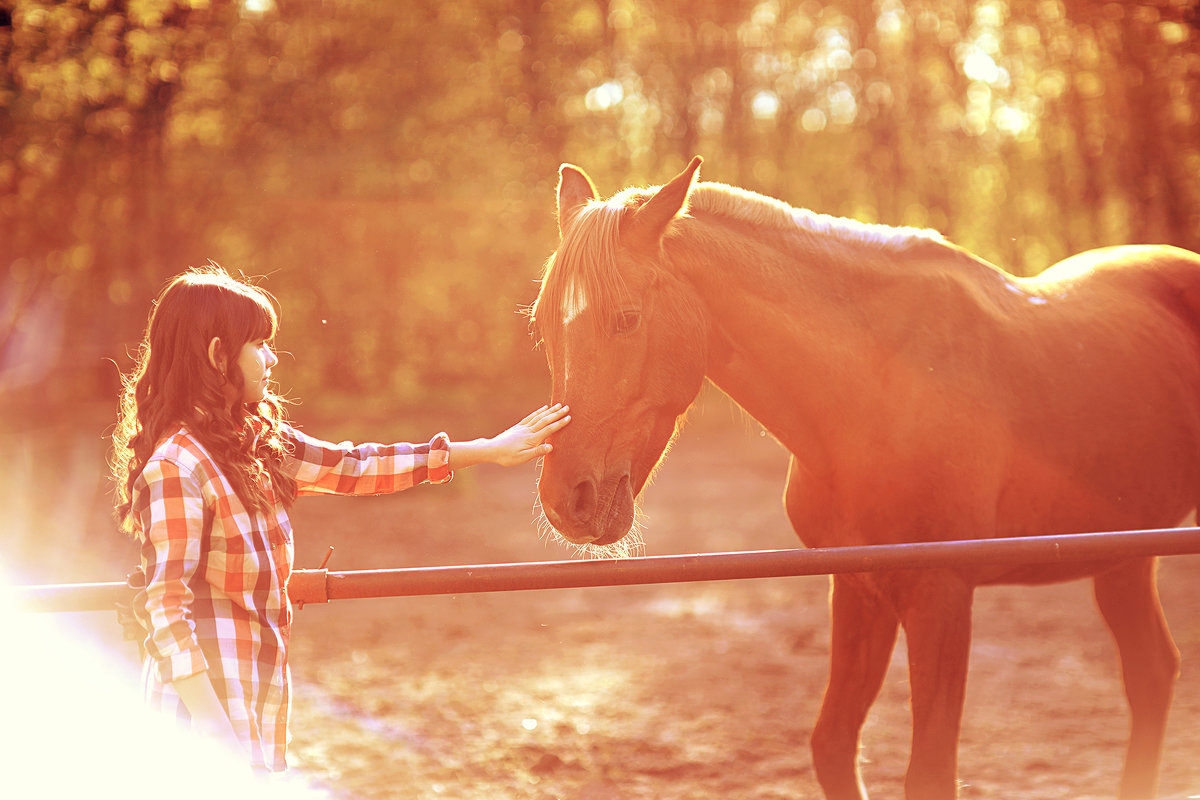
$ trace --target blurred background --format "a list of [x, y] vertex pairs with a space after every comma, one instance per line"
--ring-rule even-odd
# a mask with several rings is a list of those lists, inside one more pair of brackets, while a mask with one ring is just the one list
[[1162, 242], [1200, 250], [1200, 16], [1191, 0], [1103, 3], [1090, 0], [400, 0], [0, 0], [0, 505], [0, 559], [29, 582], [111, 578], [133, 556], [111, 522], [105, 453], [122, 371], [128, 370], [153, 297], [172, 275], [209, 259], [262, 281], [282, 304], [280, 388], [301, 402], [292, 415], [325, 437], [426, 439], [442, 427], [459, 437], [485, 435], [546, 399], [547, 372], [519, 310], [533, 301], [542, 264], [557, 242], [553, 199], [559, 163], [587, 168], [606, 196], [630, 184], [662, 184], [698, 153], [706, 158], [702, 178], [744, 186], [820, 212], [887, 224], [929, 226], [1016, 274], [1033, 274], [1068, 254], [1107, 243]]

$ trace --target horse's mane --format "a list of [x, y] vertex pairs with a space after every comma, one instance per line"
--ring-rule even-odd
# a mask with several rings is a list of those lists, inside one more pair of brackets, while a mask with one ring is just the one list
[[842, 243], [881, 249], [906, 249], [916, 243], [930, 241], [942, 241], [942, 235], [934, 230], [866, 223], [847, 218], [836, 217], [790, 206], [782, 201], [740, 188], [713, 182], [705, 182], [697, 185], [689, 197], [689, 207], [692, 211], [709, 213], [757, 226], [788, 232], [798, 231], [818, 237], [830, 237]]
[[[629, 296], [619, 271], [612, 268], [619, 244], [619, 230], [622, 216], [650, 198], [656, 189], [634, 188], [625, 190], [606, 201], [593, 200], [587, 203], [565, 230], [559, 248], [546, 263], [542, 278], [542, 288], [531, 314], [540, 326], [559, 326], [573, 319], [586, 306], [593, 310], [592, 323], [603, 327]], [[694, 187], [680, 216], [711, 215], [785, 233], [798, 233], [817, 243], [837, 243], [876, 250], [904, 251], [919, 243], [944, 242], [940, 234], [933, 230], [872, 224], [798, 209], [776, 199], [725, 184], [704, 181]]]

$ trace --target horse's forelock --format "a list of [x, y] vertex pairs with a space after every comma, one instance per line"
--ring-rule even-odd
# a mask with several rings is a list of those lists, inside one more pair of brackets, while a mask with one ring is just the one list
[[533, 313], [544, 333], [549, 330], [558, 331], [586, 309], [592, 324], [602, 328], [628, 296], [627, 287], [615, 265], [621, 219], [630, 206], [620, 195], [607, 202], [592, 201], [583, 208], [564, 233], [560, 246], [547, 262], [542, 279], [542, 287]]

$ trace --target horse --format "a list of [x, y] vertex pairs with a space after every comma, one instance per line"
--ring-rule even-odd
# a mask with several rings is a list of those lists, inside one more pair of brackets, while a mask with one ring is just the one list
[[[546, 521], [569, 543], [588, 548], [614, 547], [633, 527], [638, 498], [707, 378], [760, 423], [790, 454], [783, 500], [789, 521], [805, 547], [833, 547], [1170, 527], [1181, 523], [1200, 499], [1200, 255], [1171, 246], [1122, 246], [1083, 252], [1032, 278], [1016, 277], [928, 230], [868, 224], [815, 213], [736, 187], [697, 180], [700, 157], [662, 187], [631, 188], [602, 201], [586, 171], [562, 164], [557, 191], [559, 246], [546, 262], [530, 322], [549, 363], [553, 401], [570, 405], [574, 422], [556, 435], [538, 477], [538, 499]], [[904, 792], [912, 800], [940, 800], [957, 796], [957, 756], [976, 586], [1093, 579], [1095, 601], [1117, 644], [1132, 721], [1119, 797], [1148, 799], [1156, 793], [1165, 725], [1181, 660], [1158, 602], [1155, 558], [1130, 558], [1082, 564], [1004, 566], [983, 564], [832, 576], [830, 671], [809, 744], [815, 775], [827, 799], [865, 800], [858, 758], [863, 724], [885, 676], [900, 627], [906, 634], [913, 724]]]

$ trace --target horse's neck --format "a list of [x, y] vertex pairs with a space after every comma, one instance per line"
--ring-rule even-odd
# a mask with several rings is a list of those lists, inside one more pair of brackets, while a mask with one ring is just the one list
[[[857, 252], [851, 243], [821, 248], [818, 242], [774, 232], [763, 235], [723, 231], [721, 236], [699, 235], [682, 245], [678, 264], [707, 307], [711, 330], [708, 377], [792, 450], [819, 459], [816, 454], [832, 446], [830, 431], [879, 401], [875, 365], [883, 362], [914, 320], [903, 318], [905, 308], [928, 312], [939, 274], [918, 264], [924, 243], [908, 256], [892, 256], [865, 245]], [[927, 247], [933, 258], [952, 258], [954, 253], [930, 242]], [[908, 259], [914, 264], [888, 263]]]

